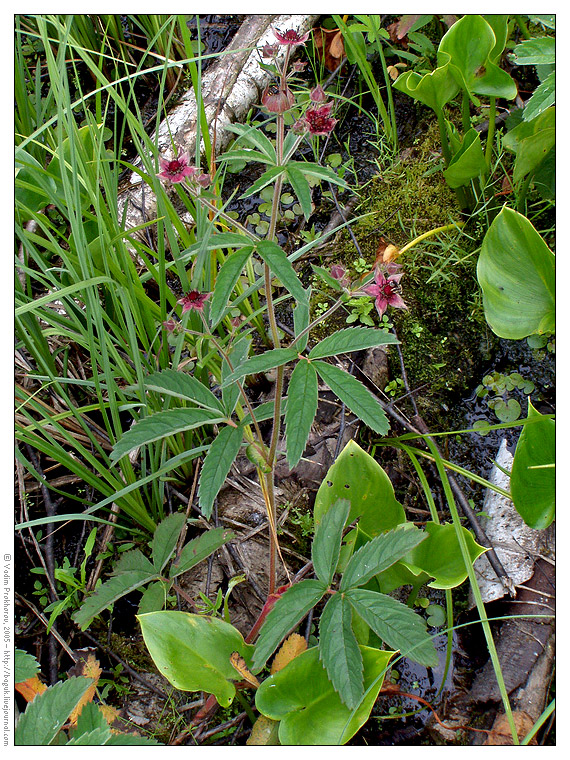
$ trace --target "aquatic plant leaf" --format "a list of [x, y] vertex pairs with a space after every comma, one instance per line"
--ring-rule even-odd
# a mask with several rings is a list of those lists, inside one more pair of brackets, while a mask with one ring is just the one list
[[541, 416], [528, 400], [528, 417], [540, 420], [525, 425], [518, 440], [511, 472], [511, 493], [515, 507], [527, 525], [533, 529], [540, 530], [547, 528], [553, 521], [555, 514], [555, 421]]
[[257, 719], [246, 742], [247, 746], [274, 746], [279, 745], [278, 733], [279, 725], [279, 721], [275, 721], [261, 714]]
[[312, 548], [312, 559], [315, 572], [318, 578], [328, 586], [332, 583], [333, 578], [338, 562], [340, 553], [342, 534], [351, 506], [350, 500], [343, 498], [334, 502], [322, 516], [316, 528]]
[[116, 442], [110, 456], [110, 460], [114, 463], [134, 449], [172, 435], [206, 425], [217, 424], [225, 420], [225, 416], [219, 412], [214, 412], [204, 409], [172, 409], [156, 413], [137, 422]]
[[321, 361], [314, 361], [313, 365], [321, 378], [349, 409], [366, 425], [380, 435], [386, 435], [390, 427], [386, 414], [379, 403], [365, 386], [347, 372], [332, 365]]
[[251, 357], [243, 362], [230, 374], [223, 380], [223, 387], [233, 384], [238, 380], [247, 375], [261, 373], [285, 364], [293, 360], [297, 357], [297, 353], [296, 349], [282, 348], [272, 349], [261, 354]]
[[318, 397], [318, 389], [317, 374], [311, 363], [304, 359], [298, 362], [293, 371], [288, 388], [288, 402], [285, 416], [286, 426], [286, 437], [287, 459], [290, 468], [295, 467], [301, 458], [304, 450], [317, 409]]
[[351, 589], [345, 592], [345, 597], [350, 603], [355, 611], [380, 639], [412, 660], [426, 666], [436, 666], [438, 662], [438, 656], [433, 643], [426, 631], [426, 621], [404, 604], [389, 596], [374, 591], [363, 589]]
[[415, 72], [403, 72], [394, 83], [393, 87], [426, 105], [437, 112], [459, 92], [459, 86], [452, 74], [449, 64], [439, 66], [433, 71], [422, 76]]
[[239, 278], [247, 262], [253, 251], [253, 246], [249, 246], [233, 252], [226, 260], [217, 275], [209, 313], [212, 329], [215, 328], [229, 306], [230, 297]]
[[477, 265], [477, 277], [483, 292], [483, 304], [487, 321], [495, 333], [500, 337], [512, 339], [521, 339], [536, 333], [554, 332], [555, 326], [555, 257], [528, 219], [514, 210], [505, 207], [494, 220], [486, 233]]
[[200, 482], [198, 492], [200, 508], [206, 520], [210, 517], [215, 499], [226, 479], [243, 441], [243, 428], [226, 425], [218, 434], [212, 443], [204, 459], [200, 475]]
[[357, 351], [381, 345], [394, 344], [399, 342], [395, 336], [382, 330], [378, 330], [364, 327], [354, 327], [339, 330], [331, 335], [326, 337], [321, 341], [309, 352], [309, 359], [319, 359], [348, 352]]
[[481, 15], [469, 14], [460, 19], [446, 32], [439, 45], [437, 56], [438, 67], [450, 63], [451, 72], [460, 86], [467, 91], [474, 102], [479, 105], [478, 99], [474, 97], [474, 93], [510, 99], [514, 99], [517, 94], [516, 84], [509, 74], [492, 61], [497, 59], [497, 40], [492, 28]]
[[179, 536], [186, 519], [185, 514], [181, 512], [170, 515], [160, 522], [154, 534], [152, 541], [152, 558], [155, 570], [160, 573], [163, 570], [174, 551]]
[[170, 568], [169, 577], [174, 578], [187, 571], [203, 560], [226, 543], [236, 537], [233, 531], [221, 527], [209, 529], [196, 538], [186, 543], [182, 549], [179, 557], [175, 559]]
[[[456, 587], [466, 580], [468, 573], [464, 563], [456, 531], [453, 523], [443, 525], [430, 521], [423, 527], [428, 537], [414, 549], [404, 559], [404, 563], [413, 571], [422, 570], [434, 579], [428, 584], [431, 588], [447, 589]], [[478, 545], [468, 529], [461, 527], [472, 564], [482, 554], [486, 551], [485, 547]]]
[[395, 499], [394, 490], [389, 478], [379, 464], [352, 439], [344, 448], [339, 456], [327, 473], [316, 495], [314, 511], [315, 525], [319, 524], [324, 514], [337, 499], [348, 499], [352, 505], [347, 522], [351, 523], [360, 516], [359, 526], [369, 536], [374, 536], [391, 529], [406, 521], [404, 509]]
[[77, 678], [73, 677], [57, 683], [38, 695], [29, 704], [17, 723], [14, 736], [14, 745], [33, 745], [46, 746], [52, 742], [86, 692], [93, 684], [92, 679], [81, 677]]
[[148, 376], [143, 382], [146, 389], [183, 400], [186, 400], [211, 411], [222, 411], [223, 407], [214, 394], [199, 380], [190, 374], [172, 369], [166, 369]]
[[39, 663], [35, 657], [21, 649], [15, 648], [14, 655], [14, 683], [20, 683], [36, 676], [40, 669]]
[[257, 243], [257, 249], [260, 256], [269, 267], [272, 273], [276, 275], [283, 285], [298, 303], [306, 300], [307, 294], [286, 253], [278, 244], [270, 240], [263, 240]]
[[89, 626], [93, 618], [120, 598], [130, 592], [151, 581], [157, 580], [159, 576], [155, 571], [151, 574], [146, 571], [131, 570], [121, 573], [105, 582], [92, 594], [85, 600], [80, 609], [75, 612], [72, 617], [77, 624], [83, 631]]
[[252, 672], [259, 672], [269, 657], [285, 637], [320, 600], [327, 591], [327, 585], [317, 580], [304, 580], [288, 588], [275, 602], [262, 627], [256, 644]]
[[325, 669], [319, 660], [319, 648], [313, 647], [297, 657], [281, 671], [267, 678], [256, 692], [256, 707], [264, 715], [280, 722], [278, 732], [280, 744], [290, 746], [317, 745], [341, 745], [346, 743], [367, 720], [381, 688], [384, 678], [383, 673], [394, 653], [366, 647], [359, 647], [363, 663], [364, 698], [355, 710], [348, 708], [341, 700], [328, 677]]
[[353, 554], [344, 571], [340, 587], [341, 592], [353, 587], [361, 586], [368, 582], [372, 577], [385, 570], [396, 562], [427, 538], [426, 534], [414, 527], [393, 530], [375, 537], [366, 543]]
[[249, 668], [253, 647], [246, 644], [238, 630], [224, 621], [217, 618], [176, 611], [159, 611], [138, 616], [146, 646], [159, 671], [176, 688], [187, 691], [205, 691], [214, 695], [221, 706], [229, 707], [235, 694], [234, 680], [238, 680], [237, 674], [229, 659], [233, 652], [239, 652]]
[[362, 656], [352, 629], [352, 610], [342, 593], [336, 593], [328, 601], [321, 615], [319, 626], [319, 656], [327, 672], [328, 677], [345, 705], [352, 709], [358, 706], [364, 696]]
[[471, 129], [465, 134], [460, 148], [454, 155], [448, 166], [443, 172], [445, 178], [450, 187], [454, 189], [465, 185], [485, 171], [487, 167], [479, 133], [475, 129]]

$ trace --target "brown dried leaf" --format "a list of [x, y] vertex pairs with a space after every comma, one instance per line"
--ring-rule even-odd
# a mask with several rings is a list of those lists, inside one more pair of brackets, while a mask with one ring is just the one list
[[293, 659], [307, 649], [307, 644], [305, 638], [295, 633], [293, 633], [286, 639], [277, 653], [273, 661], [270, 673], [273, 674], [281, 670]]
[[[506, 714], [500, 714], [496, 719], [489, 735], [483, 745], [503, 746], [513, 745], [513, 739], [508, 719]], [[523, 739], [533, 727], [534, 722], [530, 715], [523, 711], [513, 711], [513, 717], [519, 740]], [[528, 743], [532, 745], [537, 745], [537, 740], [534, 738]]]
[[382, 259], [383, 263], [387, 263], [393, 261], [399, 256], [400, 250], [399, 248], [391, 244], [386, 247], [383, 253]]
[[262, 746], [279, 745], [278, 732], [280, 721], [273, 720], [261, 714], [257, 719], [247, 740], [245, 745]]
[[70, 675], [81, 676], [93, 679], [93, 683], [87, 690], [70, 716], [69, 721], [71, 725], [75, 725], [84, 705], [92, 701], [95, 694], [96, 687], [102, 672], [98, 661], [92, 652], [88, 652], [87, 656], [81, 656], [73, 667], [69, 672]]
[[325, 68], [330, 71], [334, 71], [338, 66], [345, 54], [344, 45], [341, 32], [337, 29], [330, 30], [319, 28], [314, 31], [313, 39], [315, 47], [319, 60], [324, 60]]
[[40, 681], [37, 675], [22, 682], [15, 684], [15, 688], [26, 700], [26, 702], [30, 702], [34, 699], [36, 695], [43, 693], [48, 687]]
[[255, 688], [259, 688], [260, 683], [256, 677], [250, 672], [243, 657], [236, 651], [231, 654], [230, 659], [231, 664], [241, 677]]

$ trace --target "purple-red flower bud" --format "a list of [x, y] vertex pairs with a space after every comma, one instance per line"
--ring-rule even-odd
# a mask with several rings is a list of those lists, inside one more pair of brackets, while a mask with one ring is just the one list
[[261, 99], [263, 106], [269, 111], [275, 113], [282, 113], [288, 110], [294, 105], [295, 101], [293, 93], [286, 85], [284, 91], [280, 86], [274, 85], [269, 85], [263, 92]]
[[327, 95], [321, 84], [318, 84], [310, 93], [310, 100], [314, 103], [323, 103], [327, 100]]

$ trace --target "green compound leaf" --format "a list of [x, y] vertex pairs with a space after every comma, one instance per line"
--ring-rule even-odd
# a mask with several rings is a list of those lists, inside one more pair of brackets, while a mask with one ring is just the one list
[[239, 367], [247, 358], [250, 346], [250, 339], [246, 337], [239, 340], [235, 343], [228, 353], [228, 358], [231, 364], [232, 370], [225, 357], [223, 358], [222, 363], [221, 379], [222, 383], [222, 400], [224, 408], [229, 417], [231, 416], [237, 404], [240, 394], [239, 386], [235, 382], [229, 385], [224, 384], [229, 375]]
[[359, 527], [370, 537], [392, 529], [406, 521], [404, 509], [395, 499], [394, 490], [389, 478], [377, 462], [354, 441], [349, 441], [327, 473], [316, 495], [314, 513], [316, 526], [331, 505], [339, 499], [348, 499], [352, 505], [348, 520], [350, 524], [360, 516]]
[[340, 587], [341, 592], [345, 591], [350, 588], [364, 585], [374, 576], [391, 566], [427, 538], [426, 534], [415, 528], [403, 530], [394, 530], [376, 537], [365, 544], [353, 554], [348, 563], [343, 575]]
[[161, 580], [149, 584], [144, 590], [138, 605], [137, 614], [139, 615], [164, 609], [171, 584]]
[[554, 104], [556, 88], [555, 85], [555, 72], [552, 72], [536, 89], [526, 105], [523, 114], [523, 121], [530, 121], [545, 111]]
[[84, 694], [94, 684], [92, 679], [82, 677], [78, 678], [72, 677], [65, 681], [57, 683], [35, 697], [33, 701], [29, 703], [24, 713], [20, 718], [16, 727], [14, 738], [15, 746], [28, 745], [45, 746], [50, 744], [54, 739], [80, 701]]
[[222, 486], [239, 451], [243, 438], [243, 429], [239, 427], [228, 426], [222, 429], [212, 443], [204, 460], [200, 475], [200, 483], [198, 492], [199, 498], [199, 506], [206, 520], [210, 517], [215, 499]]
[[555, 257], [528, 219], [514, 210], [505, 207], [492, 223], [485, 236], [477, 267], [477, 276], [483, 292], [483, 304], [487, 321], [495, 333], [500, 337], [512, 339], [521, 339], [536, 333], [555, 332]]
[[328, 676], [343, 703], [352, 709], [358, 706], [364, 696], [363, 679], [363, 669], [362, 656], [352, 629], [352, 611], [349, 605], [341, 593], [336, 593], [327, 603], [321, 615], [319, 627], [319, 648], [320, 658], [327, 671]]
[[155, 570], [159, 573], [161, 573], [174, 551], [179, 536], [186, 519], [184, 513], [176, 513], [168, 516], [158, 525], [153, 537], [152, 544], [152, 558]]
[[244, 124], [233, 123], [226, 125], [225, 129], [239, 135], [238, 140], [246, 142], [258, 149], [274, 165], [277, 161], [277, 157], [275, 148], [273, 144], [265, 134], [260, 130]]
[[16, 648], [14, 654], [14, 662], [15, 668], [14, 679], [14, 683], [20, 683], [30, 678], [33, 678], [40, 670], [39, 664], [35, 657], [21, 649]]
[[107, 608], [121, 597], [147, 583], [158, 579], [160, 575], [155, 572], [150, 575], [147, 571], [134, 570], [124, 572], [110, 579], [104, 583], [86, 600], [78, 611], [73, 614], [73, 619], [83, 631], [87, 628], [95, 616]]
[[263, 240], [257, 243], [257, 249], [259, 254], [264, 261], [298, 303], [306, 300], [307, 294], [292, 265], [285, 252], [275, 241]]
[[233, 384], [238, 380], [247, 375], [261, 373], [285, 364], [293, 360], [297, 357], [297, 352], [295, 349], [283, 348], [268, 350], [262, 354], [252, 357], [242, 362], [237, 369], [226, 377], [223, 382], [223, 388]]
[[515, 453], [511, 475], [511, 493], [516, 509], [528, 526], [537, 530], [546, 529], [552, 522], [555, 515], [555, 420], [543, 418], [528, 401], [528, 418], [538, 418], [540, 421], [526, 424], [521, 433]]
[[186, 572], [200, 562], [205, 559], [227, 542], [235, 538], [235, 534], [230, 530], [221, 527], [209, 529], [201, 535], [185, 544], [178, 557], [171, 566], [169, 576], [170, 578], [174, 578]]
[[254, 249], [250, 246], [234, 252], [228, 257], [222, 266], [217, 276], [209, 313], [212, 329], [216, 327], [229, 305], [230, 297], [239, 278], [246, 264]]
[[340, 330], [322, 340], [309, 352], [309, 359], [319, 359], [343, 353], [361, 350], [381, 345], [394, 344], [398, 343], [397, 338], [393, 335], [380, 330], [363, 327], [355, 327]]
[[379, 403], [374, 397], [361, 383], [348, 373], [330, 364], [320, 361], [314, 361], [313, 365], [322, 379], [349, 409], [370, 428], [381, 435], [386, 435], [390, 426], [385, 413]]
[[[311, 287], [308, 287], [305, 291], [305, 300], [297, 302], [297, 305], [293, 311], [294, 327], [294, 332], [296, 339], [305, 330], [307, 329], [310, 323], [310, 307]], [[304, 351], [307, 345], [309, 336], [309, 332], [306, 332], [295, 344], [299, 352]]]
[[346, 499], [339, 499], [331, 505], [327, 512], [323, 514], [315, 532], [312, 548], [312, 559], [315, 572], [320, 581], [329, 586], [332, 581], [338, 562], [340, 553], [342, 534], [351, 506], [350, 502]]
[[295, 467], [302, 456], [317, 409], [318, 397], [318, 385], [316, 372], [309, 361], [303, 359], [297, 363], [292, 373], [288, 389], [288, 400], [285, 418], [286, 428], [287, 460], [290, 468]]
[[282, 745], [294, 746], [313, 745], [341, 745], [346, 743], [367, 720], [383, 683], [383, 673], [394, 653], [366, 647], [359, 647], [363, 664], [363, 685], [366, 695], [358, 707], [353, 711], [345, 705], [335, 691], [325, 669], [319, 660], [319, 649], [314, 647], [294, 658], [284, 669], [264, 680], [256, 694], [256, 707], [264, 715], [274, 720], [279, 720], [279, 740]]
[[213, 412], [203, 409], [190, 409], [172, 409], [154, 414], [139, 421], [117, 441], [110, 456], [112, 463], [116, 462], [131, 451], [136, 448], [175, 434], [200, 427], [206, 424], [212, 425], [225, 421], [225, 417], [220, 412]]
[[197, 405], [214, 412], [223, 410], [221, 403], [216, 397], [205, 385], [192, 375], [172, 369], [164, 369], [145, 378], [144, 385], [146, 389], [183, 400], [190, 401]]
[[536, 37], [531, 39], [525, 40], [515, 46], [513, 53], [515, 61], [517, 65], [530, 65], [555, 64], [555, 38], [551, 37]]
[[283, 175], [286, 171], [286, 167], [276, 166], [263, 173], [259, 179], [255, 181], [247, 191], [240, 196], [243, 199], [259, 194], [261, 190], [262, 190], [270, 184], [279, 176]]
[[326, 592], [328, 585], [316, 580], [303, 580], [289, 588], [276, 602], [262, 626], [258, 640], [256, 644], [252, 670], [258, 672], [283, 639], [320, 600]]
[[287, 175], [290, 183], [296, 195], [306, 220], [308, 220], [312, 213], [312, 204], [311, 189], [309, 184], [302, 171], [294, 167], [290, 166], [287, 170]]
[[426, 631], [426, 623], [421, 617], [405, 605], [389, 596], [365, 589], [351, 589], [345, 592], [345, 597], [350, 603], [354, 610], [371, 629], [385, 642], [391, 647], [398, 650], [413, 661], [432, 667], [438, 665], [438, 656], [433, 643]]
[[253, 647], [245, 644], [242, 635], [231, 625], [217, 618], [175, 611], [159, 611], [138, 616], [146, 646], [159, 671], [176, 688], [187, 691], [205, 691], [214, 695], [221, 707], [229, 707], [235, 695], [235, 685], [231, 682], [238, 679], [237, 674], [230, 662], [230, 655], [236, 651], [244, 658], [249, 668]]

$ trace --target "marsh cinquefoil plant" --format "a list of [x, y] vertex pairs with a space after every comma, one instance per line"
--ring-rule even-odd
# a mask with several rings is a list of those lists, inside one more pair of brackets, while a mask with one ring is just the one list
[[[302, 139], [314, 140], [335, 128], [332, 103], [322, 103], [322, 93], [318, 92], [319, 105], [311, 103], [286, 133], [284, 113], [295, 104], [289, 81], [295, 70], [290, 66], [291, 50], [305, 40], [283, 32], [276, 34], [279, 45], [286, 45], [283, 60], [272, 64], [275, 80], [261, 98], [276, 122], [275, 145], [260, 128], [234, 124], [231, 128], [238, 136], [232, 148], [220, 158], [222, 165], [244, 160], [261, 164], [267, 169], [241, 197], [252, 197], [268, 186], [274, 187], [271, 215], [266, 237], [260, 238], [227, 215], [214, 191], [219, 176], [213, 177], [209, 189], [197, 169], [177, 157], [172, 173], [176, 188], [195, 203], [203, 205], [218, 223], [231, 231], [220, 231], [212, 224], [204, 239], [189, 247], [187, 255], [194, 260], [194, 278], [205, 251], [229, 251], [215, 277], [211, 292], [188, 291], [178, 303], [182, 305], [181, 330], [208, 343], [221, 362], [220, 393], [216, 395], [205, 383], [190, 374], [167, 368], [146, 376], [138, 387], [140, 391], [186, 400], [192, 407], [168, 409], [140, 420], [115, 444], [111, 460], [119, 462], [136, 448], [189, 430], [217, 426], [217, 433], [207, 451], [200, 471], [199, 506], [204, 516], [209, 519], [217, 495], [243, 445], [257, 469], [270, 523], [269, 594], [274, 593], [278, 550], [274, 488], [274, 472], [283, 415], [285, 419], [286, 454], [289, 467], [294, 467], [302, 456], [316, 410], [318, 381], [326, 383], [355, 415], [378, 434], [385, 435], [390, 425], [379, 403], [358, 380], [325, 360], [343, 353], [395, 342], [395, 337], [378, 330], [359, 327], [341, 330], [308, 351], [308, 342], [312, 328], [341, 305], [346, 295], [339, 282], [330, 277], [340, 291], [337, 302], [311, 323], [309, 309], [311, 289], [303, 286], [289, 258], [277, 240], [279, 204], [284, 184], [289, 183], [307, 220], [312, 213], [310, 176], [347, 188], [346, 183], [332, 169], [308, 162], [294, 161], [294, 154]], [[223, 328], [240, 297], [236, 297], [236, 284], [254, 256], [263, 261], [263, 283], [272, 348], [250, 357], [251, 331], [246, 322], [228, 337]], [[283, 345], [277, 324], [272, 282], [277, 277], [287, 293], [285, 299], [294, 299], [294, 338], [288, 345]], [[243, 384], [248, 375], [276, 369], [275, 400], [254, 409]], [[267, 444], [261, 434], [260, 421], [272, 419], [272, 431]], [[285, 366], [293, 365], [285, 400]], [[168, 180], [167, 164], [163, 160], [161, 176]]]

